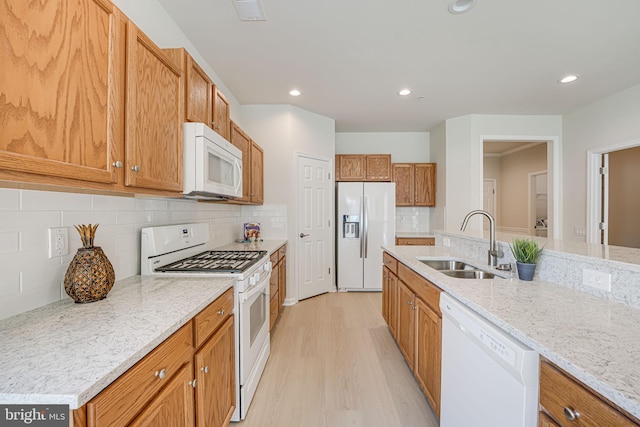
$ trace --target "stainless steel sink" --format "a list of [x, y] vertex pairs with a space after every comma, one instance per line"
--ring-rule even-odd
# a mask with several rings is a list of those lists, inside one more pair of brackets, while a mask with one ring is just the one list
[[417, 260], [432, 268], [439, 271], [446, 270], [459, 270], [474, 269], [476, 268], [461, 261], [452, 260], [448, 259], [434, 260], [427, 260], [419, 259]]
[[440, 272], [446, 275], [457, 278], [470, 279], [485, 279], [502, 278], [490, 272], [474, 269], [476, 270], [441, 270]]

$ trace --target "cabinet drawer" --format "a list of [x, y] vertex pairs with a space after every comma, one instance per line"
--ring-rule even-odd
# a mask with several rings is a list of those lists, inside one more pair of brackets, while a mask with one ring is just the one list
[[396, 245], [412, 245], [427, 246], [431, 246], [435, 245], [435, 239], [433, 238], [402, 238], [398, 237], [397, 239], [396, 237]]
[[89, 402], [87, 404], [87, 423], [89, 427], [100, 426], [121, 426], [126, 425], [147, 405], [150, 400], [160, 389], [166, 385], [182, 366], [189, 362], [193, 356], [192, 339], [192, 324], [189, 322], [161, 344]]
[[278, 253], [278, 258], [281, 259], [286, 256], [286, 245], [283, 245], [283, 246], [279, 248]]
[[383, 254], [383, 262], [384, 266], [388, 268], [390, 270], [395, 274], [397, 274], [398, 262], [397, 260], [387, 253], [385, 251]]
[[436, 286], [404, 265], [399, 263], [398, 268], [398, 278], [404, 282], [409, 288], [433, 310], [439, 315], [442, 315], [439, 307], [440, 294], [441, 290]]
[[[540, 363], [540, 405], [562, 426], [615, 426], [619, 427], [638, 426], [637, 422], [632, 421], [615, 408], [581, 384], [544, 360]], [[580, 415], [577, 419], [570, 421], [565, 417], [565, 408], [572, 411], [577, 411]]]
[[234, 306], [234, 291], [231, 287], [224, 294], [219, 297], [197, 315], [194, 319], [194, 344], [196, 348], [200, 347], [213, 332], [232, 314]]

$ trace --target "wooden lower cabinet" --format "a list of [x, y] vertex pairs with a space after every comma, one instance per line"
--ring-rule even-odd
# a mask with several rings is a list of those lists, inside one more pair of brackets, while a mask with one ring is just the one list
[[[640, 426], [640, 421], [625, 413], [583, 384], [548, 361], [543, 359], [540, 364], [540, 401], [539, 426], [564, 426], [595, 427], [610, 426], [623, 427]], [[576, 418], [571, 420], [572, 415]]]
[[235, 385], [234, 366], [235, 362], [234, 317], [230, 316], [220, 328], [198, 351], [195, 356], [195, 366], [197, 383], [195, 389], [196, 417], [196, 426], [228, 426], [236, 405], [235, 398]]
[[[435, 413], [440, 417], [441, 371], [442, 320], [439, 304], [440, 289], [405, 266], [399, 263], [387, 253], [383, 253], [383, 260], [383, 315], [407, 363], [412, 370], [421, 388]], [[397, 274], [392, 270], [397, 266]]]
[[[121, 376], [79, 410], [74, 411], [74, 425], [84, 425], [80, 417], [86, 413], [86, 425], [90, 427], [145, 426], [175, 426], [224, 427], [228, 425], [235, 407], [235, 346], [233, 304], [233, 288], [231, 288]], [[211, 318], [212, 311], [217, 318]]]
[[147, 426], [151, 427], [160, 426], [194, 426], [194, 414], [193, 409], [194, 405], [193, 386], [193, 365], [190, 362], [181, 368], [178, 372], [146, 407], [143, 411], [130, 425], [132, 427], [140, 427]]
[[270, 281], [270, 296], [271, 300], [270, 305], [270, 331], [282, 311], [283, 305], [286, 295], [286, 244], [283, 245], [271, 254], [270, 258], [272, 265], [272, 269]]
[[396, 245], [400, 246], [401, 245], [406, 245], [429, 246], [435, 246], [435, 238], [429, 238], [425, 237], [423, 238], [419, 238], [411, 237], [413, 238], [400, 237], [396, 237]]

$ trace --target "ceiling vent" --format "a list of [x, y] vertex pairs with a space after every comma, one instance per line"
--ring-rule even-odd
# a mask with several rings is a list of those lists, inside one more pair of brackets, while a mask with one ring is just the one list
[[263, 6], [260, 0], [232, 0], [237, 13], [241, 21], [266, 21], [267, 19]]

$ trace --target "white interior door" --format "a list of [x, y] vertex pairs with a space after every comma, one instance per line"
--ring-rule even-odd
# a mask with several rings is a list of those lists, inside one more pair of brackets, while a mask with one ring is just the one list
[[328, 292], [332, 286], [332, 281], [330, 271], [332, 259], [333, 234], [331, 225], [332, 219], [331, 211], [332, 185], [329, 176], [331, 169], [330, 161], [298, 156], [298, 229], [298, 286], [298, 298], [303, 299]]

